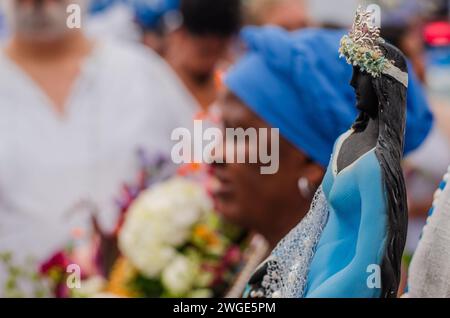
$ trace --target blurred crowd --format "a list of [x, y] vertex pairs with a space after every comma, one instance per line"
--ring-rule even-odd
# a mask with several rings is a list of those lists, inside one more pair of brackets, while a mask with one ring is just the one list
[[[170, 155], [172, 147], [171, 134], [176, 127], [191, 127], [194, 119], [207, 118], [212, 126], [218, 119], [223, 127], [260, 127], [281, 126], [280, 163], [280, 171], [274, 176], [260, 175], [254, 166], [234, 164], [212, 164], [212, 171], [220, 190], [212, 190], [217, 210], [232, 222], [261, 235], [261, 248], [269, 250], [304, 216], [323, 177], [333, 142], [354, 120], [357, 110], [349, 110], [354, 103], [348, 70], [336, 58], [321, 57], [327, 52], [337, 52], [339, 32], [350, 27], [356, 6], [366, 1], [294, 0], [1, 0], [0, 12], [0, 251], [12, 250], [19, 260], [32, 254], [39, 259], [45, 259], [64, 242], [90, 227], [92, 214], [96, 215], [103, 232], [112, 232], [118, 214], [114, 198], [122, 184], [132, 180], [139, 170], [136, 157], [137, 150], [144, 150], [147, 156]], [[411, 81], [408, 96], [408, 122], [404, 165], [410, 216], [405, 266], [416, 247], [437, 187], [450, 162], [450, 2], [443, 0], [372, 0], [382, 7], [382, 36], [403, 51], [409, 60]], [[285, 66], [282, 59], [288, 59], [281, 43], [259, 43], [265, 40], [241, 31], [270, 25], [303, 35], [303, 43], [310, 45], [315, 56], [308, 56], [323, 74], [342, 96], [326, 95], [319, 90], [323, 82], [315, 82], [308, 72], [284, 74]], [[255, 62], [247, 77], [226, 81], [226, 74], [250, 48], [274, 66], [267, 70]], [[67, 6], [73, 2], [81, 6], [81, 28], [67, 29]], [[297, 82], [309, 82], [305, 97], [299, 96], [299, 110], [285, 106], [285, 114], [276, 113], [277, 104], [292, 103], [290, 99], [300, 94]], [[305, 146], [299, 138], [317, 141], [313, 146]], [[307, 35], [320, 28], [325, 35]]]

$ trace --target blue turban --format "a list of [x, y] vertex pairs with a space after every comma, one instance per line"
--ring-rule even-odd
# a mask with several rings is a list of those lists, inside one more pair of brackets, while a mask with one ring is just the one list
[[153, 30], [158, 28], [161, 24], [163, 17], [169, 12], [174, 12], [179, 10], [180, 0], [129, 0], [133, 8], [135, 15], [136, 20], [139, 25], [145, 29], [149, 30]]
[[[345, 60], [339, 58], [338, 49], [341, 37], [346, 32], [317, 29], [309, 29], [291, 33], [275, 27], [248, 27], [243, 30], [241, 34], [250, 51], [229, 71], [225, 79], [225, 85], [252, 110], [270, 125], [280, 129], [281, 135], [312, 159], [324, 167], [328, 165], [334, 143], [338, 136], [350, 128], [358, 114], [354, 90], [349, 84], [352, 74], [352, 67]], [[410, 79], [408, 94], [407, 130], [405, 152], [410, 152], [421, 144], [430, 130], [432, 123], [432, 117], [422, 90], [414, 74]]]

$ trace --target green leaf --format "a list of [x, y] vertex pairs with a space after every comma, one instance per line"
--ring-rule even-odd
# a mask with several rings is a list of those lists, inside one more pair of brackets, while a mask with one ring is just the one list
[[129, 283], [129, 287], [132, 291], [136, 291], [141, 297], [148, 298], [160, 298], [164, 291], [164, 288], [161, 281], [157, 279], [151, 279], [139, 274], [134, 277], [134, 279]]

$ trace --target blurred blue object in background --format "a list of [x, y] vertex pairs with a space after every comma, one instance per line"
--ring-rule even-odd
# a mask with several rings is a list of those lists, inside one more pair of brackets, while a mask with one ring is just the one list
[[96, 14], [103, 11], [107, 9], [118, 2], [125, 2], [122, 0], [93, 0], [95, 1], [91, 1], [89, 12], [92, 14]]
[[[241, 34], [244, 42], [250, 50], [229, 72], [225, 81], [228, 88], [268, 122], [275, 127], [286, 127], [279, 132], [302, 150], [312, 149], [308, 154], [312, 159], [326, 167], [335, 139], [351, 126], [358, 114], [355, 92], [350, 84], [353, 70], [344, 58], [340, 58], [338, 52], [341, 38], [347, 31], [343, 30], [305, 29], [290, 33], [276, 27], [246, 27]], [[433, 118], [424, 90], [411, 67], [409, 67], [409, 77], [405, 150], [405, 154], [409, 154], [420, 146], [429, 134], [433, 125]], [[323, 130], [319, 138], [306, 137], [310, 145], [306, 145], [304, 138], [309, 131], [313, 131], [318, 127]]]
[[134, 12], [136, 21], [144, 30], [158, 30], [162, 27], [165, 22], [164, 20], [167, 15], [171, 13], [177, 13], [180, 5], [180, 0], [129, 0]]
[[425, 39], [428, 46], [427, 53], [427, 76], [431, 93], [437, 96], [445, 98], [446, 100], [450, 102], [450, 89], [449, 91], [450, 83], [450, 22], [441, 21], [428, 24], [425, 29]]
[[6, 37], [7, 33], [6, 27], [6, 23], [5, 18], [3, 14], [0, 9], [0, 41]]
[[[353, 113], [354, 118], [349, 118], [349, 126], [356, 116], [358, 111], [354, 106], [356, 102], [356, 98], [353, 88], [349, 85], [352, 75], [352, 67], [346, 63], [345, 59], [339, 57], [338, 51], [341, 37], [347, 32], [344, 30], [334, 30], [307, 29], [296, 33], [298, 38], [315, 49], [317, 61], [317, 66], [335, 87], [347, 99], [347, 105]], [[433, 118], [428, 101], [425, 95], [425, 91], [418, 79], [411, 65], [409, 65], [409, 79], [407, 109], [407, 118], [405, 148], [405, 155], [419, 147], [428, 135], [433, 125]]]
[[89, 6], [89, 11], [91, 14], [95, 14], [101, 12], [110, 7], [117, 2], [119, 1], [117, 0], [94, 0], [96, 1], [91, 1], [90, 8]]

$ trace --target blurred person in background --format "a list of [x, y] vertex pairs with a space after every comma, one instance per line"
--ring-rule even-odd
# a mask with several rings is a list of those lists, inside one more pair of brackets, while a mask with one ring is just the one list
[[131, 4], [133, 8], [136, 23], [141, 32], [141, 42], [145, 45], [149, 47], [162, 56], [164, 56], [167, 43], [166, 42], [167, 35], [181, 26], [182, 22], [181, 14], [179, 8], [180, 4], [180, 0], [163, 0], [159, 1], [145, 0], [131, 0]]
[[[55, 251], [65, 247], [76, 232], [78, 237], [88, 234], [92, 212], [96, 212], [103, 229], [110, 229], [115, 223], [118, 212], [114, 199], [123, 183], [133, 180], [139, 170], [136, 152], [141, 149], [156, 155], [170, 155], [172, 144], [169, 136], [176, 127], [190, 127], [196, 106], [186, 99], [184, 89], [168, 66], [154, 53], [107, 41], [88, 39], [81, 29], [68, 29], [66, 7], [75, 0], [5, 0], [2, 4], [12, 35], [0, 52], [0, 179], [0, 252], [11, 252], [19, 262], [32, 255], [37, 261], [46, 259]], [[77, 0], [82, 7], [87, 4], [85, 0]], [[5, 278], [0, 271], [0, 280]]]
[[381, 35], [385, 40], [397, 47], [408, 57], [418, 77], [424, 84], [426, 80], [425, 59], [425, 45], [423, 36], [424, 20], [424, 8], [423, 3], [419, 0], [399, 0], [395, 1], [391, 1], [384, 5], [385, 1], [379, 1], [382, 10]]
[[182, 22], [179, 27], [168, 34], [165, 43], [164, 57], [172, 67], [198, 102], [202, 109], [206, 109], [216, 100], [218, 89], [216, 77], [220, 61], [225, 59], [234, 35], [238, 32], [241, 25], [241, 0], [180, 0], [179, 11]]
[[[222, 114], [223, 128], [280, 128], [279, 169], [275, 175], [261, 175], [260, 170], [261, 164], [248, 164], [226, 163], [220, 156], [212, 166], [212, 172], [218, 182], [212, 192], [217, 210], [231, 221], [262, 235], [269, 244], [268, 252], [305, 216], [309, 209], [315, 192], [322, 181], [336, 138], [348, 128], [356, 117], [355, 93], [349, 83], [352, 76], [352, 67], [339, 57], [338, 49], [340, 40], [344, 32], [315, 29], [306, 29], [288, 35], [278, 28], [245, 28], [242, 37], [249, 50], [235, 66], [231, 68], [225, 79], [226, 92], [220, 98], [218, 104]], [[405, 152], [409, 153], [419, 147], [426, 137], [432, 124], [432, 117], [420, 86], [415, 76], [411, 76], [408, 101], [408, 118]], [[245, 152], [258, 151], [256, 145], [249, 145]], [[272, 143], [268, 139], [267, 148]]]
[[307, 27], [311, 25], [311, 19], [309, 15], [307, 0], [250, 0], [245, 2], [246, 24], [255, 25], [259, 26], [264, 25], [277, 25], [289, 31], [291, 31]]

